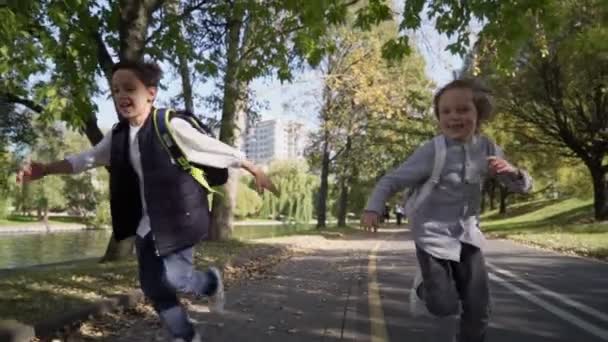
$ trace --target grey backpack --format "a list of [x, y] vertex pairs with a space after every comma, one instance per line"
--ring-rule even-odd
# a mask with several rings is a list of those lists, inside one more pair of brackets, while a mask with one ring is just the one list
[[[427, 198], [437, 185], [439, 183], [441, 174], [445, 163], [446, 155], [446, 141], [444, 135], [438, 135], [433, 138], [434, 150], [435, 152], [433, 168], [430, 177], [420, 186], [412, 188], [406, 192], [405, 211], [408, 218], [410, 218]], [[495, 155], [497, 148], [494, 142], [484, 136], [480, 136], [480, 138], [489, 140], [490, 149], [487, 155]]]
[[444, 135], [438, 135], [433, 138], [434, 150], [434, 162], [431, 176], [421, 186], [412, 188], [406, 192], [405, 212], [408, 219], [412, 217], [413, 214], [428, 197], [432, 191], [439, 182], [446, 158], [446, 143]]

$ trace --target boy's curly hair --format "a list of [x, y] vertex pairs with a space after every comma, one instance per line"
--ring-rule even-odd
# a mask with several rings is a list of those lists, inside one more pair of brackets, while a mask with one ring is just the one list
[[484, 122], [488, 121], [491, 118], [493, 109], [491, 93], [489, 89], [476, 79], [472, 78], [467, 78], [465, 79], [457, 79], [450, 82], [441, 88], [439, 90], [435, 95], [433, 101], [433, 105], [435, 116], [439, 119], [439, 102], [440, 98], [447, 90], [454, 89], [470, 89], [473, 94], [473, 100], [478, 116], [478, 127]]
[[136, 76], [145, 86], [150, 87], [158, 87], [160, 80], [162, 77], [162, 70], [158, 64], [154, 62], [150, 61], [121, 61], [113, 65], [112, 70], [112, 75], [117, 71], [123, 69], [131, 70]]

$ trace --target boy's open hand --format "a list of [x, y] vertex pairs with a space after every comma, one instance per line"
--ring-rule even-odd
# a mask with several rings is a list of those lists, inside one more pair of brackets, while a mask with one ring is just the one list
[[44, 177], [46, 173], [46, 168], [44, 164], [32, 161], [27, 161], [21, 168], [17, 173], [16, 179], [17, 183], [21, 184], [26, 183], [40, 179]]
[[505, 173], [516, 174], [518, 170], [505, 160], [494, 156], [492, 156], [487, 158], [489, 165], [489, 171], [492, 176]]
[[257, 168], [254, 173], [256, 188], [258, 192], [258, 193], [263, 194], [264, 190], [268, 190], [276, 196], [279, 196], [279, 192], [275, 185], [274, 185], [270, 179], [261, 169]]
[[248, 171], [254, 178], [255, 180], [256, 189], [258, 193], [263, 194], [264, 190], [268, 190], [276, 196], [279, 196], [279, 191], [262, 169], [250, 161], [246, 159], [242, 161], [241, 167]]

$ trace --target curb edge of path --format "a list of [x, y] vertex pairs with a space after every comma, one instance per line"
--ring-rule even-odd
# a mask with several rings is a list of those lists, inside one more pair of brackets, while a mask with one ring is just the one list
[[114, 311], [120, 308], [126, 308], [134, 306], [143, 299], [143, 293], [139, 290], [134, 290], [126, 294], [114, 296], [108, 299], [98, 302], [90, 304], [80, 309], [72, 311], [34, 325], [27, 325], [14, 320], [6, 320], [0, 321], [0, 342], [27, 342], [34, 338], [47, 338], [52, 336], [65, 327], [87, 320], [92, 316], [97, 316]]
[[[28, 325], [14, 320], [0, 320], [0, 342], [28, 342], [35, 338], [46, 340], [55, 336], [65, 328], [87, 321], [92, 317], [100, 316], [107, 313], [116, 311], [121, 308], [129, 308], [134, 306], [145, 299], [141, 289], [132, 290], [125, 294], [116, 295], [102, 301], [92, 303], [81, 308], [60, 314], [53, 318], [32, 325]], [[244, 267], [249, 263], [256, 252], [245, 252], [241, 255], [235, 255], [220, 266], [223, 274], [230, 267], [235, 268]], [[274, 255], [282, 255], [290, 250], [290, 248], [282, 247], [277, 247], [273, 252], [263, 255], [266, 257]]]
[[[344, 322], [342, 329], [341, 341], [358, 341], [365, 340], [365, 335], [358, 328], [360, 323], [359, 320], [359, 315], [361, 315], [360, 308], [362, 301], [367, 302], [367, 290], [369, 274], [367, 269], [369, 258], [363, 254], [357, 256], [358, 267], [354, 281], [351, 285], [348, 301], [345, 313]], [[367, 321], [364, 322], [367, 326]]]

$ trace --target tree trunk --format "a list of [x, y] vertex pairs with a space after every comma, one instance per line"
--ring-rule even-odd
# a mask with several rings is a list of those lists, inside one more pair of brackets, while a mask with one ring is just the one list
[[488, 192], [489, 198], [490, 210], [495, 210], [496, 206], [495, 207], [496, 188], [496, 182], [495, 180], [491, 180], [489, 183], [489, 187]]
[[136, 61], [144, 58], [144, 51], [148, 30], [149, 23], [152, 13], [158, 9], [163, 0], [141, 0], [137, 1], [129, 0], [119, 0], [120, 12], [119, 34], [120, 46], [120, 53], [119, 51], [120, 60]]
[[45, 206], [44, 210], [43, 219], [43, 223], [45, 226], [46, 232], [49, 233], [50, 233], [49, 216], [49, 210], [48, 206]]
[[[160, 0], [148, 0], [136, 1], [123, 0], [119, 1], [120, 11], [119, 34], [120, 46], [119, 56], [121, 61], [136, 61], [142, 59], [148, 30], [149, 21], [153, 12], [158, 9], [162, 1]], [[134, 247], [134, 239], [132, 238], [123, 240], [119, 243], [112, 234], [105, 253], [100, 262], [110, 262], [124, 259], [132, 254]], [[113, 63], [109, 54], [101, 37], [98, 34], [96, 37], [98, 45], [98, 62], [109, 82], [111, 81], [111, 75], [108, 74]], [[92, 116], [85, 124], [85, 133], [90, 141], [94, 144], [98, 143], [102, 139], [102, 134], [97, 125], [96, 118]], [[122, 118], [117, 114], [119, 120]]]
[[123, 240], [119, 242], [114, 238], [114, 234], [112, 234], [105, 253], [100, 262], [112, 262], [125, 259], [133, 254], [134, 248], [134, 237]]
[[26, 215], [28, 208], [27, 203], [29, 191], [28, 192], [29, 184], [30, 183], [22, 183], [20, 188], [21, 192], [21, 196], [19, 206], [20, 211], [21, 211], [23, 216], [29, 216], [27, 215]]
[[85, 122], [84, 130], [83, 130], [86, 136], [92, 145], [96, 145], [97, 144], [102, 140], [103, 136], [103, 134], [97, 124], [96, 116], [92, 115], [91, 115], [89, 119]]
[[348, 209], [349, 184], [352, 179], [348, 175], [354, 171], [348, 168], [350, 165], [349, 161], [351, 148], [352, 144], [352, 139], [350, 135], [347, 138], [345, 147], [341, 157], [342, 157], [346, 166], [343, 171], [340, 182], [340, 196], [339, 200], [338, 223], [338, 227], [346, 227], [346, 221]]
[[346, 227], [346, 222], [348, 206], [348, 192], [349, 190], [347, 182], [347, 177], [342, 175], [340, 182], [340, 192], [338, 212], [338, 227]]
[[321, 179], [318, 198], [317, 201], [317, 227], [318, 229], [327, 227], [326, 226], [327, 198], [328, 198], [328, 181], [330, 160], [329, 149], [329, 132], [325, 131], [323, 146], [322, 165], [321, 174]]
[[600, 162], [592, 164], [587, 162], [586, 164], [591, 174], [593, 184], [594, 198], [594, 215], [595, 219], [599, 221], [608, 220], [607, 193], [607, 189], [606, 174], [603, 169]]
[[[241, 39], [241, 33], [244, 11], [241, 6], [237, 5], [233, 8], [232, 15], [228, 24], [226, 66], [224, 78], [223, 103], [221, 123], [220, 140], [230, 145], [235, 145], [237, 135], [239, 135], [237, 122], [238, 116], [237, 112], [239, 97], [242, 85], [238, 78], [239, 56], [239, 46]], [[225, 239], [231, 236], [233, 224], [233, 210], [236, 205], [236, 194], [238, 179], [238, 175], [235, 171], [231, 170], [229, 179], [223, 190], [223, 195], [216, 194], [213, 198], [212, 224], [210, 231], [209, 238], [213, 240]]]
[[487, 186], [487, 182], [486, 184], [482, 190], [481, 194], [480, 211], [482, 213], [484, 213], [486, 209], [486, 204]]
[[500, 207], [499, 212], [501, 215], [505, 215], [507, 210], [507, 198], [509, 193], [508, 193], [507, 189], [503, 186], [499, 186], [500, 193]]
[[184, 101], [186, 111], [194, 114], [194, 108], [192, 88], [192, 84], [189, 65], [188, 64], [188, 59], [183, 49], [179, 48], [184, 46], [184, 38], [182, 26], [177, 19], [179, 4], [179, 0], [175, 0], [166, 3], [167, 9], [170, 14], [176, 18], [171, 18], [171, 28], [176, 34], [176, 43], [177, 47], [176, 51], [178, 56], [178, 69], [182, 83], [182, 94]]
[[190, 72], [187, 59], [184, 55], [180, 54], [178, 58], [179, 58], [179, 70], [181, 77], [182, 81], [183, 95], [185, 106], [186, 111], [191, 112], [189, 113], [194, 113], [194, 105], [193, 100], [192, 85], [191, 81]]
[[234, 222], [233, 211], [236, 206], [236, 193], [238, 182], [238, 170], [230, 169], [228, 181], [223, 187], [223, 191], [219, 194], [214, 195], [212, 203], [212, 220], [209, 232], [209, 239], [216, 241], [229, 239], [232, 235], [233, 224]]

